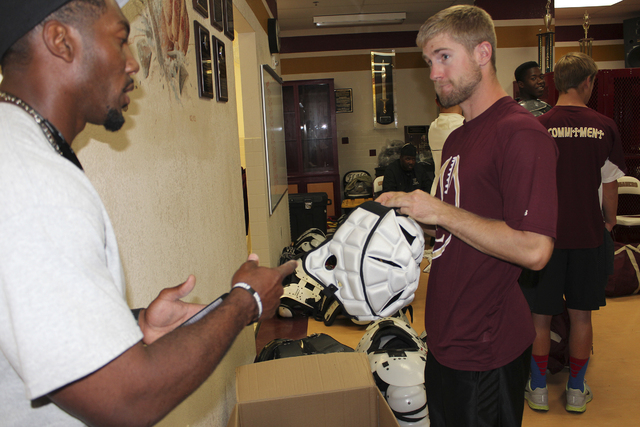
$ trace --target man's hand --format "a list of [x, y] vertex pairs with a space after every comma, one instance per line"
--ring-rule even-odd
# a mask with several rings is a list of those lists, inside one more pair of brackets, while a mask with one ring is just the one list
[[376, 200], [387, 207], [399, 208], [399, 212], [409, 216], [420, 223], [430, 225], [437, 225], [476, 249], [488, 255], [534, 270], [541, 270], [549, 260], [555, 243], [551, 237], [533, 232], [511, 229], [505, 221], [485, 218], [439, 200], [420, 190], [416, 190], [410, 193], [403, 193], [399, 192], [383, 194]]
[[438, 225], [438, 210], [446, 205], [440, 200], [421, 190], [415, 190], [409, 193], [401, 192], [390, 192], [384, 193], [377, 198], [376, 201], [387, 207], [398, 208], [399, 213], [406, 215], [423, 224], [428, 225]]
[[196, 281], [195, 276], [190, 275], [184, 283], [175, 287], [163, 289], [155, 300], [151, 302], [148, 308], [141, 310], [138, 320], [139, 325], [144, 335], [143, 342], [148, 345], [174, 329], [204, 308], [205, 305], [184, 303], [181, 299], [188, 295], [193, 289]]
[[[248, 259], [238, 270], [234, 275], [232, 279], [232, 285], [241, 282], [246, 283], [254, 289], [261, 299], [263, 311], [259, 320], [271, 318], [274, 314], [280, 303], [280, 297], [283, 293], [282, 280], [287, 276], [293, 273], [297, 266], [297, 261], [290, 261], [276, 268], [259, 267], [259, 260], [257, 255], [251, 254]], [[257, 306], [255, 315], [257, 315]]]

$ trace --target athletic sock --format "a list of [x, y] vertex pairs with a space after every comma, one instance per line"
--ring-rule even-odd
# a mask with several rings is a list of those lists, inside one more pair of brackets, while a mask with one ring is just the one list
[[584, 392], [584, 384], [585, 374], [587, 369], [589, 358], [585, 359], [578, 359], [570, 356], [570, 375], [568, 381], [568, 388], [577, 389]]
[[542, 388], [546, 387], [546, 373], [548, 362], [548, 355], [532, 355], [531, 360], [531, 389]]

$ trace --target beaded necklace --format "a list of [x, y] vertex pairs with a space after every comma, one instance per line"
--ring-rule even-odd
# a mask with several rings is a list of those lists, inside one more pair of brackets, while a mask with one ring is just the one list
[[35, 110], [25, 102], [19, 98], [1, 91], [0, 92], [0, 101], [11, 103], [21, 108], [31, 116], [40, 127], [49, 143], [56, 151], [59, 154], [70, 161], [80, 169], [83, 170], [82, 166], [72, 148], [66, 141], [61, 133], [48, 120], [44, 118]]

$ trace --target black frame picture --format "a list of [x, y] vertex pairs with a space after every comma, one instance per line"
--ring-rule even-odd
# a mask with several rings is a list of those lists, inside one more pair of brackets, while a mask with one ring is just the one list
[[210, 32], [201, 24], [198, 21], [194, 20], [194, 31], [196, 47], [196, 63], [198, 78], [198, 83], [199, 97], [204, 97], [213, 99], [212, 55], [210, 35]]
[[230, 40], [234, 41], [234, 30], [233, 7], [233, 0], [224, 0], [224, 16], [225, 14], [224, 23], [224, 33]]
[[353, 97], [351, 88], [341, 88], [339, 89], [334, 89], [335, 99], [336, 113], [353, 113]]
[[204, 17], [207, 18], [208, 16], [208, 0], [193, 0], [192, 2], [194, 9], [195, 10]]
[[228, 85], [226, 61], [226, 49], [224, 43], [214, 36], [212, 36], [213, 56], [214, 71], [213, 73], [216, 85], [216, 100], [219, 102], [227, 102], [229, 98], [228, 91]]
[[223, 0], [209, 0], [210, 8], [210, 22], [212, 26], [220, 31], [224, 31], [224, 9]]

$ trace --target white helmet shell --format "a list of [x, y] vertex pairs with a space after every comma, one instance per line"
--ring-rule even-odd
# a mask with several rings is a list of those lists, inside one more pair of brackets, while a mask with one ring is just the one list
[[407, 350], [416, 350], [426, 357], [427, 348], [425, 342], [421, 339], [417, 333], [403, 318], [395, 317], [387, 317], [378, 320], [368, 326], [363, 336], [356, 347], [356, 351], [372, 353], [378, 350], [400, 349]]
[[360, 321], [371, 321], [391, 315], [412, 302], [418, 285], [420, 274], [420, 263], [424, 254], [424, 235], [420, 226], [412, 218], [396, 216], [395, 210], [383, 206], [376, 202], [366, 202], [354, 210], [334, 234], [333, 238], [308, 254], [304, 260], [304, 268], [314, 278], [325, 287], [331, 289], [335, 297], [342, 305], [346, 314]]
[[367, 354], [368, 355], [372, 372], [376, 373], [380, 380], [389, 385], [404, 387], [422, 385], [425, 383], [424, 374], [426, 359], [425, 355], [419, 350], [382, 350]]
[[377, 386], [383, 394], [397, 419], [400, 426], [407, 427], [428, 427], [430, 423], [428, 416], [427, 401], [424, 373], [426, 362], [426, 355], [421, 350], [408, 350], [388, 349], [386, 350], [379, 350], [368, 354], [371, 370]]
[[284, 285], [284, 291], [281, 297], [278, 313], [281, 317], [293, 317], [296, 311], [301, 311], [308, 315], [313, 315], [319, 308], [321, 297], [321, 292], [323, 287], [319, 284], [305, 272], [302, 266], [302, 261], [298, 259], [298, 266], [291, 278], [291, 282]]
[[390, 407], [396, 416], [398, 423], [401, 427], [430, 427], [430, 421], [428, 415], [427, 398], [424, 384], [404, 387], [400, 386], [389, 386], [386, 393], [386, 399]]

